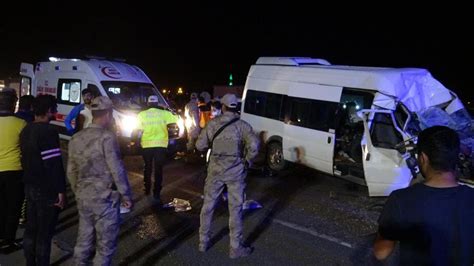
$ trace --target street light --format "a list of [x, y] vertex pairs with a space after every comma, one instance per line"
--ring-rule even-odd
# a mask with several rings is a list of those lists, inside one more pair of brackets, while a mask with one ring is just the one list
[[179, 87], [178, 90], [177, 94], [178, 93], [179, 94], [183, 94], [183, 91], [181, 87]]
[[164, 94], [168, 91], [165, 89], [162, 90], [163, 94]]

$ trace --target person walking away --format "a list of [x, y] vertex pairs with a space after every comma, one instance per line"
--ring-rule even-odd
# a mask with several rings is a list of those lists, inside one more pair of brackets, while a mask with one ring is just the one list
[[455, 171], [460, 149], [460, 141], [456, 132], [448, 127], [436, 126], [423, 130], [418, 136], [417, 148], [418, 152], [418, 163], [422, 174], [425, 179], [424, 183], [418, 183], [408, 188], [397, 190], [391, 193], [379, 218], [379, 224], [378, 235], [374, 245], [374, 254], [377, 259], [384, 260], [391, 254], [395, 247], [396, 242], [400, 242], [400, 265], [474, 265], [474, 189], [463, 185], [459, 185], [455, 175]]
[[252, 252], [252, 248], [243, 245], [242, 211], [244, 198], [245, 180], [247, 169], [257, 154], [259, 143], [258, 139], [250, 125], [244, 121], [240, 120], [237, 111], [237, 99], [235, 95], [231, 94], [226, 94], [221, 100], [223, 113], [222, 115], [210, 121], [201, 133], [196, 143], [196, 148], [201, 151], [210, 147], [211, 151], [204, 191], [204, 200], [200, 216], [199, 241], [199, 250], [204, 253], [209, 247], [211, 221], [216, 203], [225, 187], [227, 187], [228, 192], [230, 243], [229, 254], [230, 258], [237, 258], [247, 256]]
[[50, 95], [40, 95], [33, 101], [33, 108], [35, 116], [34, 122], [27, 125], [21, 133], [20, 139], [22, 156], [21, 160], [24, 171], [24, 179], [27, 204], [27, 220], [23, 240], [24, 251], [27, 265], [49, 265], [50, 261], [51, 242], [57, 222], [59, 211], [64, 208], [66, 199], [65, 194], [66, 187], [65, 176], [60, 147], [59, 134], [49, 122], [53, 119], [57, 111], [56, 99]]
[[4, 253], [9, 253], [22, 247], [15, 241], [21, 207], [24, 197], [24, 191], [22, 179], [22, 168], [20, 158], [20, 133], [26, 125], [25, 121], [14, 116], [14, 111], [17, 100], [15, 89], [4, 88], [0, 90], [0, 185], [0, 251]]
[[121, 157], [116, 135], [108, 129], [112, 120], [112, 103], [110, 99], [100, 95], [92, 101], [91, 108], [93, 119], [92, 125], [74, 135], [69, 144], [67, 175], [76, 199], [79, 216], [79, 222], [78, 235], [74, 252], [73, 261], [74, 265], [84, 265], [89, 264], [93, 250], [95, 250], [94, 265], [111, 265], [112, 257], [117, 247], [117, 240], [120, 223], [119, 208], [121, 203], [124, 208], [132, 208], [131, 191], [126, 171]]
[[[64, 122], [69, 135], [72, 135], [78, 131], [78, 118], [81, 111], [84, 110], [85, 106], [90, 104], [95, 95], [93, 90], [90, 88], [85, 88], [82, 92], [83, 103], [76, 105], [70, 112], [67, 116]], [[72, 121], [75, 121], [75, 125], [73, 128], [72, 124]]]
[[155, 94], [148, 97], [148, 109], [143, 111], [138, 114], [138, 124], [137, 128], [142, 149], [142, 153], [144, 161], [144, 178], [145, 194], [149, 196], [151, 188], [151, 175], [154, 166], [154, 176], [153, 195], [155, 199], [161, 203], [160, 194], [162, 188], [163, 172], [163, 167], [167, 157], [167, 149], [169, 141], [168, 132], [168, 124], [177, 123], [178, 117], [167, 110], [164, 110], [158, 107], [158, 98]]

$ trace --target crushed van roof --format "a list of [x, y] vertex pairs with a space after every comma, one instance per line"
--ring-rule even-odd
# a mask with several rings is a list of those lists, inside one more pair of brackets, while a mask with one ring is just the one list
[[252, 66], [249, 72], [249, 77], [264, 79], [271, 79], [307, 83], [312, 83], [362, 89], [376, 91], [384, 95], [393, 97], [404, 103], [410, 111], [417, 112], [427, 108], [449, 102], [453, 99], [452, 92], [435, 79], [426, 69], [414, 68], [394, 68], [368, 67], [333, 65], [328, 66], [320, 65], [300, 65], [296, 66], [265, 64], [267, 65], [257, 64]]

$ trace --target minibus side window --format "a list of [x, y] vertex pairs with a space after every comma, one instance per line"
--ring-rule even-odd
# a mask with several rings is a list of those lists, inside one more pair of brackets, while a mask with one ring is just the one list
[[369, 91], [361, 91], [360, 89], [344, 87], [343, 92], [341, 96], [341, 104], [345, 104], [349, 102], [353, 102], [357, 105], [359, 106], [358, 110], [363, 109], [370, 109], [372, 105], [374, 96], [374, 93]]
[[262, 116], [264, 115], [265, 105], [265, 95], [261, 92], [254, 91], [250, 90], [247, 91], [247, 92], [244, 109], [245, 112], [251, 114], [255, 115]]
[[330, 129], [334, 129], [335, 125], [335, 119], [334, 119], [338, 105], [337, 103], [317, 100], [298, 98], [292, 97], [288, 97], [287, 101], [289, 104], [290, 111], [289, 112], [289, 123], [293, 125], [323, 131], [327, 131]]
[[375, 113], [374, 116], [372, 125], [371, 130], [371, 136], [372, 144], [376, 147], [390, 149], [394, 149], [397, 144], [404, 140], [401, 135], [396, 129], [393, 123], [391, 115], [386, 113]]
[[268, 94], [267, 95], [266, 100], [265, 117], [272, 119], [279, 120], [280, 118], [281, 107], [283, 98], [283, 95], [280, 94], [270, 93]]
[[244, 112], [247, 113], [264, 117], [277, 120], [280, 120], [281, 112], [282, 107], [283, 95], [274, 93], [261, 92], [257, 91], [249, 90], [247, 92], [244, 109]]
[[309, 100], [290, 98], [291, 100], [290, 124], [295, 125], [303, 127], [309, 127], [310, 123], [311, 103]]

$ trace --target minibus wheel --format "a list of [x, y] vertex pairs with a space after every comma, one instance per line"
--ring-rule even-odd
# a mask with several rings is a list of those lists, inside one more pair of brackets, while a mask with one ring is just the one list
[[268, 144], [267, 149], [267, 159], [266, 157], [268, 167], [273, 171], [277, 172], [282, 170], [285, 169], [287, 164], [284, 158], [283, 153], [282, 144], [278, 142], [272, 142]]

